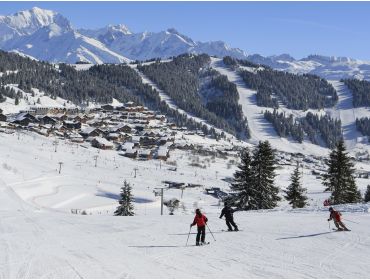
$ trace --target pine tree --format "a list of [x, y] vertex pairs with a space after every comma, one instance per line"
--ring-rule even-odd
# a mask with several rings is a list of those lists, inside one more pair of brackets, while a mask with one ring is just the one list
[[302, 187], [300, 181], [301, 177], [299, 171], [299, 165], [297, 161], [297, 165], [290, 178], [291, 184], [290, 184], [285, 192], [287, 194], [283, 197], [289, 201], [289, 204], [291, 204], [293, 208], [302, 208], [307, 205], [307, 198], [305, 194], [306, 193], [306, 189]]
[[344, 141], [340, 140], [330, 154], [329, 162], [327, 162], [328, 168], [327, 173], [323, 177], [323, 183], [326, 187], [325, 191], [332, 191], [331, 198], [332, 204], [355, 203], [361, 201], [361, 195], [357, 188], [354, 176], [354, 165], [351, 160], [347, 153], [345, 148]]
[[277, 206], [277, 202], [281, 199], [278, 195], [279, 189], [274, 183], [274, 179], [276, 175], [274, 171], [276, 170], [275, 164], [276, 162], [274, 152], [269, 142], [267, 140], [263, 142], [260, 141], [253, 153], [251, 168], [252, 174], [253, 196], [251, 196], [248, 205], [249, 209], [271, 209]]
[[245, 148], [241, 155], [241, 162], [238, 167], [239, 169], [234, 173], [234, 177], [233, 182], [230, 189], [237, 193], [236, 194], [234, 203], [241, 209], [248, 209], [248, 204], [250, 197], [254, 195], [254, 191], [252, 181], [251, 171], [250, 167], [251, 163], [251, 157], [249, 149]]
[[19, 105], [19, 99], [17, 95], [15, 98], [15, 105]]
[[365, 193], [364, 202], [369, 202], [370, 200], [370, 184], [369, 186], [368, 184], [367, 189]]
[[133, 197], [131, 193], [132, 188], [131, 187], [129, 183], [125, 180], [124, 185], [121, 189], [120, 197], [121, 195], [121, 197], [119, 201], [119, 205], [114, 213], [115, 216], [133, 216], [134, 214]]

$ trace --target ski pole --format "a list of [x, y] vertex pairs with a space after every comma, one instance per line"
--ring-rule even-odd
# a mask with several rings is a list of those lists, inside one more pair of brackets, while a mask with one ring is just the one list
[[331, 230], [330, 225], [330, 221], [328, 221], [329, 232]]
[[189, 237], [190, 235], [191, 229], [191, 225], [190, 227], [187, 239], [186, 244], [187, 247]]
[[209, 224], [206, 224], [208, 229], [212, 236], [214, 240], [215, 242], [216, 240], [213, 234], [208, 225]]
[[357, 224], [361, 224], [347, 219], [345, 219], [343, 218], [343, 220], [351, 222]]

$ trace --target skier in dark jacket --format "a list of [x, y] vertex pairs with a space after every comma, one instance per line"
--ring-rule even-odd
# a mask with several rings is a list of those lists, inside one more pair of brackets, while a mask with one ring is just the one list
[[[196, 246], [199, 246], [205, 243], [205, 230], [206, 224], [208, 221], [207, 217], [203, 214], [201, 213], [200, 209], [196, 209], [196, 214], [194, 218], [194, 220], [192, 224], [190, 224], [190, 227], [197, 225], [197, 231], [196, 242]], [[201, 241], [201, 243], [198, 242]]]
[[344, 224], [341, 220], [341, 214], [340, 212], [333, 209], [333, 207], [329, 207], [330, 215], [328, 221], [333, 220], [335, 225], [339, 231], [349, 231], [349, 230]]
[[232, 226], [234, 227], [234, 231], [238, 231], [238, 228], [234, 221], [233, 217], [233, 213], [237, 210], [232, 209], [226, 202], [225, 205], [223, 209], [222, 210], [221, 214], [219, 218], [222, 219], [223, 216], [225, 216], [226, 224], [228, 228], [228, 231], [233, 231]]

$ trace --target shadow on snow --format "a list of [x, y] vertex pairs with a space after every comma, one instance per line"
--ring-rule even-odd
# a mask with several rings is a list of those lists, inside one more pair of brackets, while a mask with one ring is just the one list
[[[104, 191], [99, 190], [95, 195], [98, 196], [107, 198], [111, 199], [118, 200], [120, 199], [120, 195], [115, 193]], [[151, 203], [155, 201], [149, 199], [138, 197], [134, 197], [134, 202], [137, 203]]]
[[136, 248], [175, 248], [192, 247], [196, 245], [186, 245], [188, 246], [182, 245], [139, 245], [137, 246], [129, 246], [127, 247]]
[[334, 232], [321, 232], [323, 233], [319, 233], [304, 235], [289, 237], [279, 238], [275, 240], [278, 240], [293, 239], [299, 238], [312, 237], [323, 235], [330, 234]]

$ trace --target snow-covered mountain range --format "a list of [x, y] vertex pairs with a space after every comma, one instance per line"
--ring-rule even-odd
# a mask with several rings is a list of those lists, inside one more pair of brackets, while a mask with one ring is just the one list
[[296, 59], [287, 54], [266, 57], [256, 54], [248, 54], [241, 49], [229, 47], [224, 41], [198, 42], [180, 33], [173, 28], [159, 32], [148, 32], [132, 33], [126, 25], [109, 25], [105, 27], [93, 30], [89, 29], [75, 29], [66, 17], [56, 12], [35, 7], [29, 10], [6, 16], [0, 16], [0, 48], [7, 51], [15, 51], [42, 60], [53, 62], [61, 62], [74, 63], [78, 60], [93, 63], [119, 63], [131, 60], [145, 60], [153, 58], [166, 58], [184, 53], [205, 53], [219, 57], [230, 56], [241, 59], [247, 59], [253, 62], [268, 65], [276, 69], [297, 73], [309, 73], [316, 74], [328, 79], [337, 80], [344, 78], [370, 79], [370, 61], [362, 61], [345, 57], [329, 57], [317, 55], [312, 55], [302, 59]]
[[308, 73], [317, 75], [330, 80], [339, 80], [343, 78], [353, 78], [370, 80], [370, 61], [363, 61], [346, 57], [339, 57], [316, 55], [311, 55], [305, 58], [298, 60], [287, 54], [281, 54], [283, 55], [264, 57], [255, 53], [255, 55], [248, 55], [246, 59], [256, 63], [267, 65], [275, 69], [295, 73]]
[[175, 56], [186, 52], [199, 53], [207, 53], [211, 55], [222, 56], [229, 55], [239, 58], [243, 58], [247, 55], [241, 50], [231, 48], [223, 42], [196, 42], [172, 29], [156, 33], [151, 32], [133, 33], [124, 25], [109, 26], [95, 30], [74, 29], [69, 21], [59, 13], [35, 7], [27, 11], [22, 11], [12, 15], [0, 17], [0, 48], [9, 51], [16, 51], [45, 61], [74, 63], [79, 60], [94, 63], [118, 63], [136, 59], [143, 60], [154, 58]]

